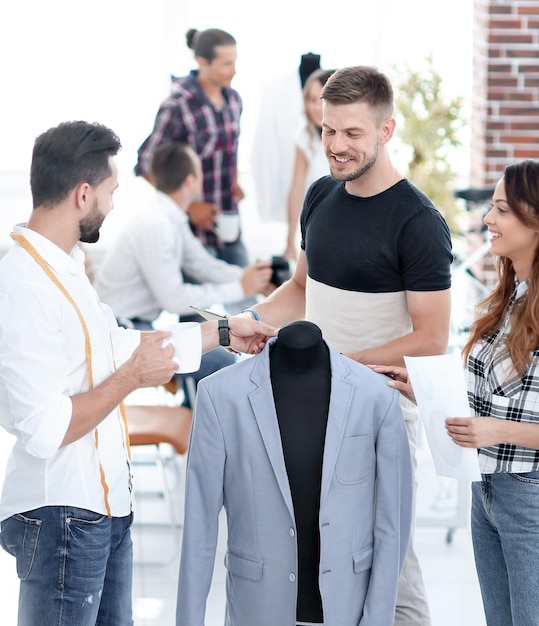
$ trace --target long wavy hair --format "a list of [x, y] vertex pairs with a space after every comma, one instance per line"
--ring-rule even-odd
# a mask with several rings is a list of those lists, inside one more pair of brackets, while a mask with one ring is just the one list
[[[529, 282], [527, 294], [516, 302], [511, 313], [510, 332], [505, 341], [505, 348], [512, 361], [515, 370], [520, 376], [524, 374], [532, 353], [539, 345], [539, 245], [535, 251]], [[492, 293], [477, 305], [477, 316], [470, 329], [470, 336], [463, 350], [463, 358], [467, 360], [473, 345], [492, 335], [499, 330], [508, 311], [511, 296], [515, 287], [515, 272], [511, 259], [502, 256], [497, 259], [496, 266], [498, 274], [498, 281]], [[503, 176], [508, 207], [525, 226], [539, 231], [539, 161], [525, 160], [506, 167]]]

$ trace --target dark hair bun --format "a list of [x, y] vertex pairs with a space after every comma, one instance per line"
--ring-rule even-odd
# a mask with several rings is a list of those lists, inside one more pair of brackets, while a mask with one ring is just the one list
[[186, 36], [186, 42], [189, 49], [193, 49], [194, 40], [196, 35], [199, 31], [196, 29], [191, 29], [187, 31]]

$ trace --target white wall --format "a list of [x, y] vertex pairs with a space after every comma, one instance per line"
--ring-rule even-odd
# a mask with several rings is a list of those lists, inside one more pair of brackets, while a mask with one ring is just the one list
[[471, 54], [472, 0], [454, 0], [450, 5], [424, 0], [382, 0], [339, 4], [318, 0], [276, 0], [266, 3], [249, 0], [100, 0], [5, 0], [0, 11], [0, 85], [2, 96], [0, 103], [0, 171], [27, 170], [35, 135], [65, 119], [84, 119], [100, 121], [112, 127], [122, 139], [121, 169], [133, 167], [137, 148], [150, 129], [158, 104], [168, 91], [170, 73], [185, 74], [193, 65], [191, 53], [185, 46], [184, 34], [188, 28], [220, 27], [232, 33], [238, 41], [239, 61], [234, 85], [243, 95], [245, 102], [244, 127], [246, 143], [256, 113], [258, 89], [267, 78], [296, 70], [301, 54], [310, 51], [320, 53], [325, 68], [371, 62], [390, 74], [395, 63], [414, 62], [432, 51], [448, 92], [468, 96], [471, 89]]
[[[63, 120], [78, 119], [102, 122], [115, 130], [124, 144], [119, 159], [121, 177], [116, 206], [130, 205], [133, 198], [149, 192], [146, 182], [131, 179], [137, 148], [150, 131], [159, 102], [168, 94], [170, 74], [183, 75], [195, 66], [191, 51], [184, 45], [187, 28], [220, 27], [232, 33], [237, 38], [239, 57], [234, 85], [245, 99], [240, 152], [240, 166], [248, 171], [253, 129], [256, 121], [261, 85], [272, 77], [296, 71], [302, 54], [311, 51], [321, 54], [322, 65], [326, 68], [357, 64], [375, 64], [392, 77], [401, 63], [416, 64], [431, 52], [448, 96], [471, 94], [473, 0], [455, 0], [450, 4], [427, 0], [357, 0], [352, 3], [333, 3], [326, 0], [273, 0], [267, 3], [246, 0], [6, 0], [0, 5], [0, 244], [7, 240], [12, 222], [24, 220], [31, 207], [27, 176], [35, 136]], [[107, 220], [106, 234], [121, 218], [119, 210]], [[468, 158], [466, 153], [460, 161], [464, 176], [467, 172]]]

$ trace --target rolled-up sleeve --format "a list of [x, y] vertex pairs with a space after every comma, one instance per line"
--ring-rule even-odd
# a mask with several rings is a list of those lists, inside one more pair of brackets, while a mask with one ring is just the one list
[[[68, 370], [68, 358], [66, 354], [63, 330], [58, 320], [62, 320], [62, 311], [56, 301], [50, 299], [50, 293], [36, 285], [21, 285], [9, 294], [0, 293], [0, 379], [2, 404], [0, 415], [0, 422], [8, 431], [18, 436], [19, 440], [29, 454], [41, 458], [48, 458], [54, 455], [61, 445], [71, 420], [72, 408]], [[24, 292], [24, 298], [16, 293], [19, 289]]]

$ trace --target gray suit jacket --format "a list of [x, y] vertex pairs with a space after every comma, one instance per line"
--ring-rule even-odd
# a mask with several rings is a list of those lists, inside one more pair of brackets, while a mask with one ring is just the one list
[[[184, 525], [177, 605], [177, 626], [202, 626], [214, 564], [220, 509], [225, 507], [229, 537], [225, 562], [227, 570], [226, 626], [292, 626], [296, 624], [297, 570], [297, 548], [293, 505], [283, 455], [270, 378], [269, 349], [272, 339], [261, 354], [221, 370], [200, 381], [188, 456]], [[393, 626], [398, 578], [408, 543], [412, 511], [412, 474], [408, 439], [399, 404], [399, 393], [387, 387], [386, 378], [330, 349], [331, 393], [324, 451], [319, 519], [320, 547], [319, 585], [322, 599], [325, 626]]]

